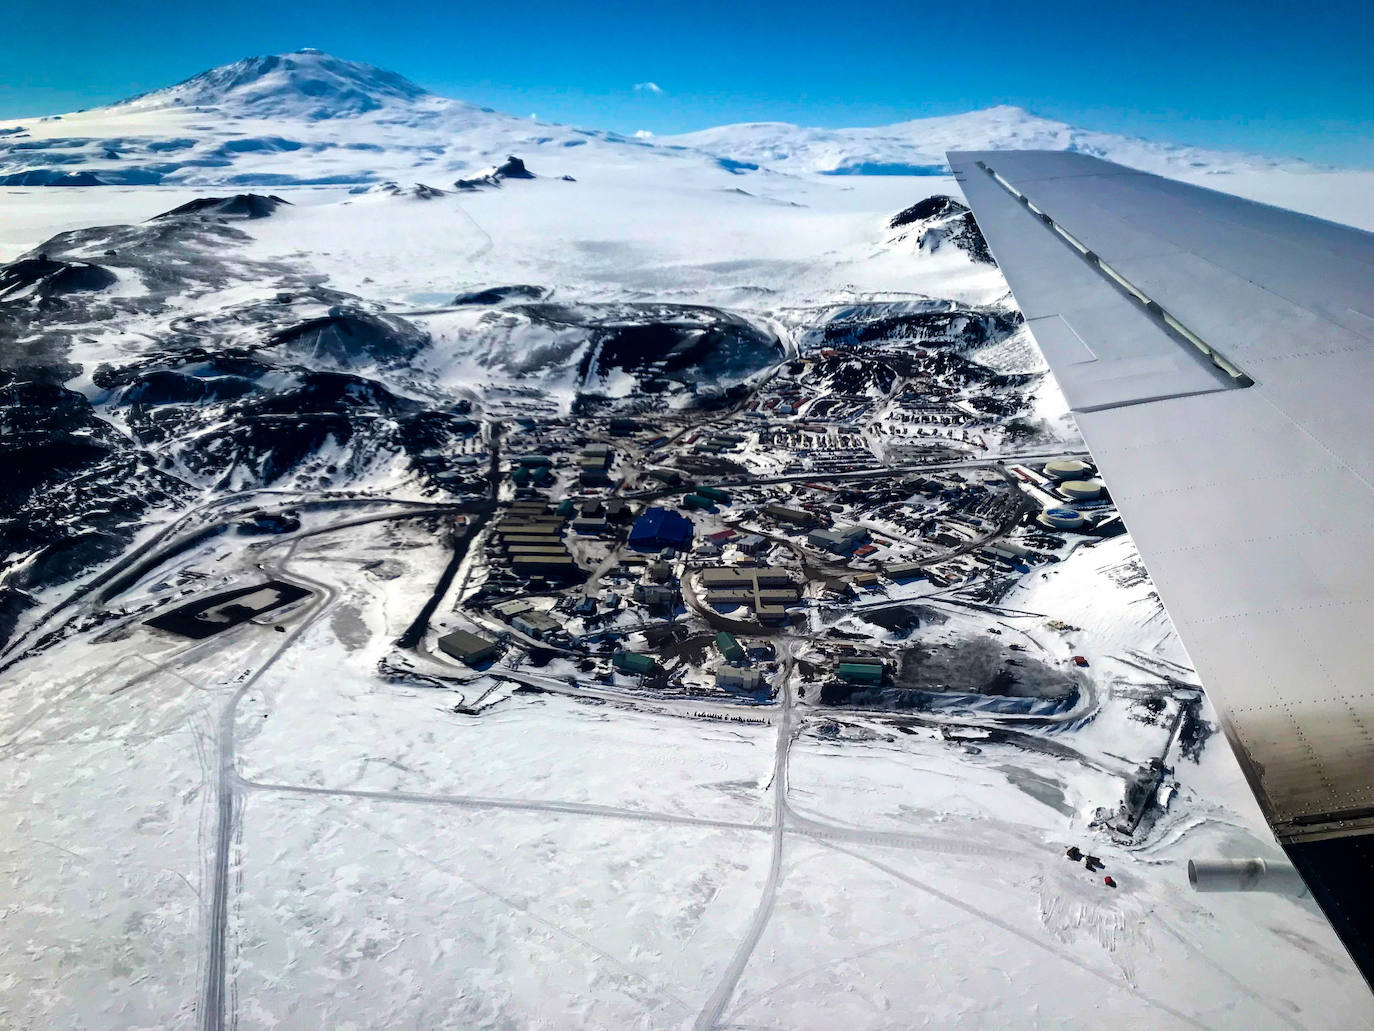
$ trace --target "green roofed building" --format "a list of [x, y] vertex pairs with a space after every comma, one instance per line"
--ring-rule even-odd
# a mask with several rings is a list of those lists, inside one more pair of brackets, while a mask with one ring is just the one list
[[844, 682], [868, 685], [878, 685], [882, 683], [884, 676], [884, 669], [880, 663], [858, 662], [841, 662], [836, 667], [836, 675]]
[[479, 636], [463, 630], [456, 630], [439, 638], [438, 645], [442, 652], [471, 666], [475, 666], [495, 656], [498, 650], [495, 643]]
[[623, 673], [641, 676], [650, 675], [656, 671], [658, 665], [651, 656], [621, 650], [614, 653], [612, 657], [612, 664], [614, 668]]
[[724, 658], [731, 663], [742, 661], [745, 655], [744, 649], [732, 634], [722, 631], [717, 634], [715, 640], [716, 646]]
[[714, 502], [709, 498], [699, 493], [691, 493], [686, 495], [682, 499], [682, 507], [692, 510], [708, 511], [714, 508]]

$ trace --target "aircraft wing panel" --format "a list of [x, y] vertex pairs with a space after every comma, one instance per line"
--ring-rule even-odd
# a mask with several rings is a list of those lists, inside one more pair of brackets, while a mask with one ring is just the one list
[[1146, 563], [1263, 812], [1362, 971], [1374, 983], [1374, 817], [1374, 367], [1374, 235], [1136, 171], [1083, 155], [1055, 152], [954, 152], [949, 161]]

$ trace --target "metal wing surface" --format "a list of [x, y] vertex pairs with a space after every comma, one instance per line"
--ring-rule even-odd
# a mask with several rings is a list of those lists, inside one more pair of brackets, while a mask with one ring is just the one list
[[1066, 151], [951, 152], [948, 159], [1036, 340], [1047, 358], [1195, 666], [1264, 814], [1368, 981], [1374, 980], [1374, 695], [1374, 235]]

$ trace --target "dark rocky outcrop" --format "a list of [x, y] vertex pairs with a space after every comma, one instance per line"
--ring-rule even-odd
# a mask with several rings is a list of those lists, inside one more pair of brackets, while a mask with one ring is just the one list
[[510, 179], [530, 180], [536, 177], [527, 167], [521, 158], [510, 154], [506, 161], [488, 173], [476, 177], [456, 180], [454, 186], [460, 190], [474, 190], [500, 186], [503, 181]]
[[226, 197], [207, 197], [195, 199], [154, 217], [149, 221], [195, 216], [253, 219], [268, 217], [279, 207], [291, 203], [278, 196], [247, 193]]
[[354, 308], [332, 307], [326, 316], [310, 320], [272, 334], [269, 342], [273, 347], [288, 348], [303, 357], [333, 362], [347, 369], [371, 363], [389, 365], [403, 362], [418, 353], [428, 342], [428, 335], [408, 322], [395, 316], [375, 314]]
[[118, 280], [115, 274], [102, 266], [86, 262], [73, 262], [51, 259], [44, 253], [35, 257], [20, 259], [0, 267], [0, 301], [17, 296], [34, 296], [47, 299], [61, 297], [72, 293], [100, 291]]
[[899, 213], [890, 220], [888, 228], [899, 229], [910, 226], [918, 228], [918, 247], [924, 251], [935, 251], [948, 242], [967, 253], [973, 261], [988, 264], [994, 263], [986, 242], [969, 208], [957, 200], [947, 195], [935, 195], [926, 198]]
[[471, 305], [494, 306], [506, 301], [523, 299], [534, 300], [542, 299], [549, 292], [545, 287], [523, 284], [514, 284], [493, 287], [478, 291], [473, 291], [460, 294], [452, 300], [454, 305]]

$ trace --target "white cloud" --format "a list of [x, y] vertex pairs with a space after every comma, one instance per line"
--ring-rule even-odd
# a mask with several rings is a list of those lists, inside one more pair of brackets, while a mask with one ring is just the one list
[[650, 131], [641, 129], [634, 132], [633, 136], [637, 139], [653, 139], [654, 133]]
[[634, 84], [633, 89], [638, 92], [643, 92], [655, 94], [661, 94], [665, 92], [659, 85], [651, 81], [647, 81]]

